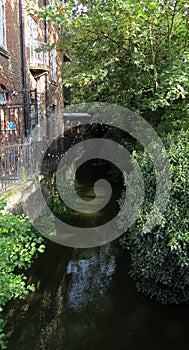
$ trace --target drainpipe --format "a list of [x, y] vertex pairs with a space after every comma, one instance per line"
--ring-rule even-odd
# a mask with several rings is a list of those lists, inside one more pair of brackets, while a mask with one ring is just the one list
[[[45, 77], [45, 105], [46, 113], [47, 127], [47, 131], [46, 129], [47, 135], [47, 136], [48, 141], [50, 137], [50, 133], [49, 118], [49, 103], [48, 82], [48, 74], [46, 74]], [[45, 35], [45, 43], [48, 44], [48, 22], [46, 19], [44, 23]], [[48, 5], [48, 1], [46, 0], [44, 0], [44, 6], [46, 7]]]
[[27, 101], [27, 85], [26, 66], [26, 61], [25, 42], [25, 27], [24, 8], [24, 2], [23, 0], [19, 0], [19, 9], [20, 23], [20, 27], [21, 47], [21, 62], [22, 68], [21, 66], [22, 71], [22, 75], [23, 95], [23, 99], [24, 117], [25, 133], [25, 137], [28, 137], [29, 131], [29, 119]]
[[40, 128], [40, 116], [38, 102], [37, 92], [37, 88], [36, 87], [34, 91], [35, 101], [35, 115], [36, 119], [35, 122], [37, 129], [37, 133], [36, 138], [37, 136], [37, 140], [39, 143], [41, 138], [40, 135], [41, 137]]

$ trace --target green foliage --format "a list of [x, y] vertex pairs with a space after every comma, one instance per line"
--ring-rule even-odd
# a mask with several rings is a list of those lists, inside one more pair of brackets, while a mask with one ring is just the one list
[[[117, 0], [111, 1], [96, 0], [92, 1], [83, 1], [78, 4], [74, 1], [68, 1], [64, 6], [57, 2], [53, 7], [49, 6], [32, 12], [37, 13], [42, 20], [47, 19], [56, 24], [62, 23], [64, 28], [62, 40], [57, 43], [57, 48], [72, 57], [72, 62], [65, 67], [65, 79], [64, 84], [72, 89], [73, 103], [90, 101], [114, 102], [128, 107], [153, 120], [151, 111], [156, 111], [153, 116], [159, 123], [161, 114], [165, 113], [169, 116], [175, 103], [188, 106], [188, 80], [189, 58], [188, 45], [189, 17], [188, 13], [189, 9], [187, 0], [169, 1], [152, 1], [142, 0], [135, 2], [129, 0], [125, 1]], [[81, 4], [88, 6], [82, 8]]]
[[2, 350], [3, 350], [7, 348], [6, 336], [4, 332], [3, 331], [4, 327], [4, 323], [3, 319], [0, 318], [0, 345]]
[[27, 178], [26, 174], [26, 170], [24, 166], [22, 166], [21, 169], [21, 179], [22, 183], [26, 182]]
[[[189, 194], [188, 190], [189, 186], [189, 161], [188, 157], [189, 147], [189, 131], [175, 134], [167, 138], [166, 142], [168, 149], [168, 153], [171, 165], [172, 175], [172, 188], [167, 209], [163, 216], [159, 217], [160, 224], [155, 227], [151, 232], [144, 232], [143, 228], [148, 218], [155, 194], [156, 184], [155, 174], [153, 170], [153, 165], [146, 152], [136, 156], [142, 170], [145, 183], [146, 193], [144, 206], [139, 218], [129, 231], [124, 237], [120, 239], [122, 245], [130, 249], [131, 255], [131, 275], [136, 281], [137, 289], [163, 303], [180, 303], [189, 301], [189, 212], [188, 208]], [[120, 217], [119, 224], [124, 228], [125, 213]], [[157, 210], [157, 219], [159, 214]]]
[[[189, 5], [187, 0], [168, 1], [156, 0], [141, 0], [137, 1], [125, 0], [84, 0], [79, 2], [69, 0], [64, 5], [58, 0], [54, 5], [43, 8], [30, 10], [33, 15], [38, 15], [41, 19], [50, 21], [56, 25], [62, 24], [63, 28], [62, 40], [56, 43], [56, 49], [71, 57], [72, 62], [64, 65], [64, 86], [71, 87], [72, 97], [72, 103], [90, 102], [95, 101], [116, 103], [127, 107], [137, 112], [155, 126], [161, 134], [165, 136], [174, 130], [175, 134], [183, 128], [186, 132], [170, 137], [169, 152], [173, 175], [173, 186], [169, 203], [166, 213], [158, 220], [162, 222], [150, 233], [143, 233], [143, 227], [154, 199], [156, 182], [153, 166], [146, 152], [137, 154], [136, 158], [139, 163], [144, 174], [145, 187], [149, 189], [146, 194], [143, 210], [136, 224], [125, 237], [126, 245], [131, 249], [132, 263], [131, 274], [136, 279], [138, 288], [148, 294], [163, 302], [177, 302], [189, 300], [188, 247], [188, 213], [187, 209], [188, 191], [188, 146], [189, 82], [188, 78], [189, 70]], [[56, 213], [60, 198], [55, 196], [56, 200], [53, 204]], [[120, 219], [120, 225], [124, 225], [124, 214]], [[102, 137], [107, 137], [105, 132]]]
[[178, 131], [180, 122], [184, 128], [188, 128], [189, 98], [188, 94], [189, 88], [189, 48], [188, 44], [189, 26], [189, 8], [188, 1], [184, 0], [171, 1], [153, 0], [126, 1], [120, 0], [109, 1], [101, 0], [92, 0], [77, 2], [73, 0], [67, 1], [64, 5], [58, 0], [55, 4], [40, 8], [30, 8], [30, 14], [39, 16], [41, 20], [51, 21], [55, 25], [63, 25], [62, 39], [54, 44], [59, 51], [71, 57], [72, 62], [64, 65], [64, 86], [71, 87], [72, 97], [72, 103], [90, 102], [95, 101], [116, 103], [127, 107], [139, 113], [156, 126], [161, 123], [159, 131], [165, 126], [165, 132], [174, 128]]
[[70, 186], [72, 187], [73, 186], [77, 187], [77, 182], [71, 178], [61, 182], [61, 186], [57, 189], [56, 179], [56, 175], [54, 175], [49, 179], [48, 180], [48, 188], [51, 194], [51, 199], [49, 203], [49, 207], [54, 215], [61, 217], [71, 211], [71, 208], [70, 208], [65, 204], [60, 195], [60, 192], [65, 194], [65, 198], [70, 199], [72, 198], [72, 192]]
[[[29, 268], [38, 254], [44, 252], [45, 246], [43, 243], [43, 239], [34, 229], [24, 215], [14, 215], [10, 213], [3, 214], [3, 210], [6, 204], [5, 200], [1, 199], [0, 202], [0, 287], [1, 285], [0, 294], [0, 311], [2, 311], [5, 304], [13, 298], [24, 298], [28, 295], [29, 291], [34, 291], [35, 287], [33, 284], [27, 285], [27, 278], [23, 271]], [[2, 349], [6, 349], [5, 336], [3, 332], [3, 321], [1, 318], [0, 323], [0, 344]]]

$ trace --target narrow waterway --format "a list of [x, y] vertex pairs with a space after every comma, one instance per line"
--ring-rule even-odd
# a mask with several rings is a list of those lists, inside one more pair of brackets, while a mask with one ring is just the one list
[[[40, 270], [35, 276], [40, 284], [39, 289], [25, 301], [15, 306], [16, 310], [9, 325], [12, 329], [12, 335], [10, 336], [8, 350], [102, 350], [127, 349], [131, 350], [146, 349], [174, 349], [185, 348], [188, 341], [189, 321], [189, 305], [163, 306], [144, 298], [136, 292], [135, 285], [128, 275], [129, 261], [128, 257], [121, 253], [115, 244], [91, 250], [79, 251], [67, 251], [61, 248], [57, 253], [54, 246], [50, 248], [46, 256], [42, 258], [39, 266]], [[56, 258], [51, 254], [57, 254]]]
[[[63, 247], [49, 241], [46, 253], [41, 256], [30, 271], [31, 280], [35, 281], [37, 287], [36, 292], [28, 296], [27, 300], [10, 303], [6, 311], [8, 315], [7, 330], [9, 334], [8, 350], [118, 350], [126, 349], [130, 350], [149, 349], [157, 350], [185, 348], [188, 342], [189, 322], [189, 305], [163, 306], [144, 297], [136, 291], [135, 285], [129, 276], [129, 253], [121, 249], [118, 240], [100, 247], [88, 249], [75, 249]], [[120, 186], [115, 185], [113, 201], [106, 209], [106, 220], [108, 212], [111, 217], [116, 211], [117, 205], [115, 199], [120, 196]], [[91, 184], [84, 182], [83, 187], [83, 198], [87, 199], [91, 198]], [[79, 224], [86, 225], [94, 219], [94, 213], [92, 218], [88, 215], [86, 220], [84, 215], [77, 219]], [[103, 212], [95, 216], [95, 221], [102, 220]]]

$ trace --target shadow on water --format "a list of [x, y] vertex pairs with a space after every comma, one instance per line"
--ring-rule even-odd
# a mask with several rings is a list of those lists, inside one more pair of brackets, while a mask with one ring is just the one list
[[[117, 241], [100, 247], [88, 249], [76, 249], [68, 248], [49, 242], [46, 253], [41, 256], [30, 271], [30, 278], [36, 282], [37, 287], [36, 292], [31, 295], [24, 301], [13, 302], [8, 305], [6, 312], [8, 316], [7, 331], [9, 331], [9, 341], [8, 350], [108, 350], [121, 349], [136, 350], [142, 349], [165, 350], [183, 348], [188, 341], [189, 321], [189, 305], [177, 305], [163, 306], [144, 297], [136, 291], [135, 285], [129, 276], [129, 254], [121, 249]], [[85, 195], [91, 191], [85, 183]], [[79, 221], [84, 225], [85, 219], [83, 215]], [[111, 210], [116, 210], [112, 203]], [[120, 188], [116, 191], [120, 193]], [[89, 215], [87, 220], [91, 220]]]

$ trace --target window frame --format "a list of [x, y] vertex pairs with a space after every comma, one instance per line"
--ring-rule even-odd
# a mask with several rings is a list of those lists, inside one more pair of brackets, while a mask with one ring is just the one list
[[7, 94], [6, 87], [2, 84], [0, 82], [0, 106], [6, 106], [7, 102]]
[[6, 50], [7, 49], [6, 32], [6, 9], [5, 4], [6, 6], [6, 1], [4, 0], [0, 0], [0, 47], [1, 47]]
[[51, 80], [55, 82], [57, 81], [57, 54], [55, 46], [51, 51]]

